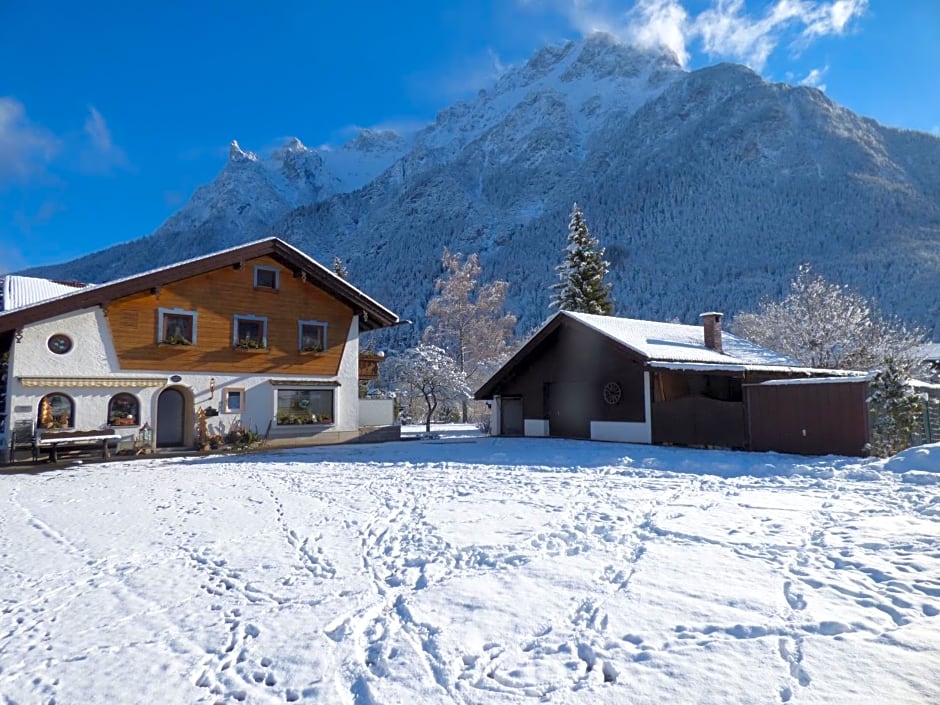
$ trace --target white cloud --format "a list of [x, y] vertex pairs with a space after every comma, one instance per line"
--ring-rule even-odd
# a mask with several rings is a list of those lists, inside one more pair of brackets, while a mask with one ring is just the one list
[[109, 129], [103, 116], [94, 106], [90, 106], [89, 111], [84, 124], [83, 131], [86, 143], [80, 151], [79, 160], [81, 171], [96, 173], [107, 173], [117, 167], [125, 168], [129, 165], [125, 152], [119, 147], [114, 144]]
[[799, 82], [800, 85], [818, 88], [820, 91], [826, 91], [826, 85], [823, 81], [824, 78], [829, 69], [828, 65], [821, 68], [814, 68], [802, 79]]
[[770, 56], [784, 40], [796, 52], [821, 37], [846, 34], [853, 20], [867, 12], [868, 0], [774, 0], [758, 15], [748, 13], [744, 0], [710, 0], [709, 6], [693, 16], [681, 0], [635, 0], [629, 9], [616, 8], [607, 0], [547, 0], [547, 4], [563, 14], [574, 28], [583, 34], [598, 31], [610, 32], [625, 41], [647, 47], [658, 46], [671, 50], [684, 66], [689, 61], [691, 44], [698, 42], [705, 53], [714, 58], [726, 58], [745, 63], [760, 72]]
[[25, 268], [27, 264], [26, 259], [18, 248], [9, 242], [5, 242], [0, 238], [0, 275], [6, 274], [12, 272]]
[[836, 0], [830, 3], [824, 3], [814, 8], [808, 15], [811, 19], [807, 22], [802, 34], [807, 38], [811, 38], [833, 34], [838, 35], [844, 34], [848, 26], [853, 19], [862, 15], [866, 12], [869, 0]]
[[11, 97], [0, 97], [0, 187], [5, 183], [24, 182], [43, 177], [47, 167], [61, 147], [59, 138], [46, 129], [31, 123], [27, 116], [23, 104]]
[[651, 48], [662, 47], [669, 49], [683, 66], [688, 63], [687, 39], [689, 31], [689, 15], [677, 0], [638, 0], [626, 16], [627, 21], [624, 38], [639, 46]]

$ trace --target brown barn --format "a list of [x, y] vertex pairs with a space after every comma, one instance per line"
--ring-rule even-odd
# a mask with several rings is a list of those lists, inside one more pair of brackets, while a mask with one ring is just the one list
[[[750, 417], [749, 398], [762, 400], [772, 394], [759, 385], [774, 380], [803, 380], [826, 377], [828, 384], [847, 373], [805, 368], [792, 359], [721, 331], [721, 313], [702, 314], [702, 327], [559, 311], [520, 350], [476, 392], [476, 398], [492, 400], [492, 431], [495, 435], [546, 436], [643, 443], [751, 448], [755, 420]], [[761, 437], [762, 449], [801, 452], [864, 452], [864, 442], [856, 447], [850, 444], [861, 436], [867, 443], [868, 427], [865, 394], [852, 393], [834, 395], [827, 419], [803, 417], [799, 401], [787, 408], [801, 430], [809, 425], [818, 444], [804, 450], [799, 443]], [[758, 428], [773, 428], [772, 404], [757, 421]], [[809, 401], [812, 383], [796, 393]], [[851, 426], [851, 431], [833, 431], [840, 423]]]

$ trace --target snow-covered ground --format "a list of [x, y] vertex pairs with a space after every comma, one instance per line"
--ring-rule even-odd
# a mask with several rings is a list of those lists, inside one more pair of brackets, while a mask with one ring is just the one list
[[705, 703], [940, 703], [940, 475], [924, 472], [931, 464], [915, 456], [895, 472], [878, 461], [752, 454], [551, 440], [457, 438], [368, 446], [331, 447], [238, 456], [117, 462], [28, 475], [0, 475], [0, 693], [4, 703], [342, 703]]

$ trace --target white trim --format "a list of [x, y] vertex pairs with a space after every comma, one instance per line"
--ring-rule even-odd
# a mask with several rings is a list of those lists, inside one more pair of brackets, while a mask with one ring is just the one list
[[[271, 265], [255, 264], [253, 267], [253, 286], [256, 288], [274, 291], [278, 291], [280, 288], [280, 268]], [[258, 271], [266, 271], [273, 272], [275, 276], [274, 287], [269, 287], [258, 284]]]
[[524, 435], [527, 437], [547, 437], [550, 435], [549, 428], [549, 420], [545, 419], [524, 419]]
[[253, 321], [262, 323], [262, 349], [268, 349], [268, 343], [267, 335], [268, 331], [268, 318], [266, 317], [247, 314], [234, 314], [233, 319], [233, 332], [232, 343], [233, 347], [238, 347], [238, 325], [240, 321]]
[[638, 422], [624, 422], [590, 421], [590, 436], [591, 440], [651, 444], [651, 434], [649, 424]]
[[298, 350], [303, 352], [303, 327], [306, 326], [318, 327], [322, 329], [321, 340], [321, 350], [317, 352], [325, 351], [328, 346], [328, 325], [326, 322], [311, 320], [300, 320], [298, 323]]
[[156, 336], [158, 344], [162, 344], [165, 339], [164, 332], [164, 315], [190, 316], [193, 320], [191, 345], [195, 346], [197, 342], [198, 312], [194, 310], [188, 310], [176, 308], [158, 308], [158, 318]]
[[[242, 387], [226, 387], [222, 389], [221, 409], [221, 413], [232, 414], [241, 414], [245, 412], [246, 390]], [[229, 394], [231, 393], [237, 393], [239, 398], [239, 409], [231, 409], [228, 404]]]
[[[327, 426], [333, 426], [337, 425], [337, 398], [336, 387], [303, 387], [278, 386], [273, 387], [274, 415], [274, 428], [281, 429], [290, 429], [321, 428]], [[331, 419], [328, 423], [318, 422], [310, 424], [280, 424], [278, 420], [278, 394], [281, 392], [328, 392], [331, 397]]]

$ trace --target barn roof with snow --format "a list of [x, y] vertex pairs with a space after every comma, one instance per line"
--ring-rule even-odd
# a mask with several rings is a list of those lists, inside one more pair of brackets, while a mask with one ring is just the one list
[[718, 352], [705, 345], [702, 326], [613, 317], [581, 313], [561, 312], [555, 316], [563, 315], [575, 319], [652, 361], [721, 365], [725, 364], [755, 366], [795, 367], [801, 365], [798, 361], [726, 332], [722, 333], [722, 351]]

